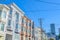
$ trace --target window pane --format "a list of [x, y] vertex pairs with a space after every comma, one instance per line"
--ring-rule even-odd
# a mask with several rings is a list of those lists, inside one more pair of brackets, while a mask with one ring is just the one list
[[21, 28], [21, 31], [23, 31], [23, 25]]
[[31, 27], [31, 23], [29, 23], [30, 28]]
[[12, 25], [11, 24], [11, 20], [8, 20], [8, 26]]
[[0, 9], [0, 17], [1, 19], [1, 15], [2, 11]]
[[18, 31], [19, 32], [21, 32], [21, 26], [19, 24]]
[[22, 17], [22, 24], [24, 24], [24, 19]]
[[13, 9], [11, 7], [10, 14], [12, 17], [12, 11]]
[[3, 32], [4, 30], [4, 24], [2, 22], [1, 29]]
[[19, 13], [14, 14], [16, 15], [16, 21], [19, 21]]
[[12, 35], [6, 34], [6, 38], [5, 36], [6, 39], [4, 40], [12, 40]]
[[24, 27], [23, 26], [23, 31], [26, 32], [26, 28]]
[[5, 10], [2, 14], [2, 18], [6, 18], [6, 12]]
[[6, 17], [6, 12], [4, 10], [4, 15], [3, 15], [5, 19]]
[[18, 32], [18, 23], [16, 23], [15, 32]]
[[15, 40], [20, 40], [20, 36], [19, 38], [20, 35], [15, 33]]

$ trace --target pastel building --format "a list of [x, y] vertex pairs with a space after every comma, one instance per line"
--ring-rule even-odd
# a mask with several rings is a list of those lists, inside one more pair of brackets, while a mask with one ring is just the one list
[[4, 5], [0, 4], [0, 40], [5, 40], [6, 34], [6, 29], [7, 25], [8, 13], [9, 15], [10, 8], [3, 4]]
[[18, 7], [17, 6], [15, 3], [13, 3], [8, 5], [4, 4], [0, 4], [0, 40], [34, 40], [34, 34], [33, 36], [34, 32], [34, 22], [26, 17], [24, 14], [24, 12]]
[[35, 40], [48, 40], [48, 38], [46, 34], [43, 30], [44, 29], [38, 28], [40, 27], [35, 27], [34, 31], [35, 29], [34, 34], [35, 32], [34, 36], [35, 34]]
[[42, 37], [41, 33], [41, 29], [37, 27], [34, 28], [35, 32], [34, 30], [35, 35], [34, 33], [35, 37], [35, 40], [41, 40], [41, 35]]
[[33, 39], [34, 35], [33, 36], [34, 32], [33, 34], [34, 30], [33, 32], [34, 29], [34, 25], [33, 27], [34, 24], [33, 21], [32, 21], [25, 16], [23, 16], [22, 19], [22, 25], [21, 23], [22, 26], [21, 31], [20, 35], [21, 33], [21, 40], [35, 40]]

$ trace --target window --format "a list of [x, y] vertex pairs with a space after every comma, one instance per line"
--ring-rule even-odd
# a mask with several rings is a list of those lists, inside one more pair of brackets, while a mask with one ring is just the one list
[[6, 17], [6, 12], [4, 10], [4, 15], [3, 15], [5, 19]]
[[21, 32], [21, 26], [19, 24], [18, 31], [19, 32]]
[[28, 22], [26, 22], [26, 27], [28, 24]]
[[18, 23], [16, 23], [15, 32], [18, 32]]
[[29, 34], [31, 34], [30, 29], [27, 30]]
[[1, 29], [3, 32], [4, 30], [4, 24], [2, 22]]
[[4, 40], [12, 40], [12, 35], [6, 34], [6, 38], [5, 36], [6, 39]]
[[22, 17], [22, 24], [24, 24], [24, 19]]
[[12, 11], [13, 9], [11, 7], [10, 14], [12, 17]]
[[32, 29], [34, 29], [34, 23], [32, 23]]
[[23, 31], [23, 25], [21, 28], [21, 31]]
[[29, 23], [30, 28], [31, 27], [31, 23]]
[[26, 28], [24, 27], [23, 26], [23, 31], [26, 32]]
[[11, 20], [8, 20], [8, 26], [11, 26]]
[[[34, 37], [34, 30], [32, 30], [32, 34]], [[36, 31], [35, 33], [37, 34]]]
[[29, 28], [29, 34], [31, 34], [31, 30]]
[[26, 28], [26, 32], [27, 34], [27, 30]]
[[14, 39], [16, 40], [20, 40], [20, 36], [19, 38], [20, 35], [15, 33], [15, 38]]
[[2, 18], [6, 18], [6, 12], [5, 10], [2, 14]]
[[16, 29], [18, 29], [18, 23], [16, 23]]
[[16, 21], [19, 21], [19, 13], [16, 12], [15, 16], [16, 14]]
[[2, 23], [0, 23], [0, 30], [3, 31], [4, 31], [4, 24]]
[[0, 19], [1, 17], [2, 11], [0, 9]]
[[12, 18], [12, 13], [13, 9], [9, 6], [10, 7], [9, 18], [13, 19]]
[[27, 29], [27, 33], [29, 33], [29, 29]]

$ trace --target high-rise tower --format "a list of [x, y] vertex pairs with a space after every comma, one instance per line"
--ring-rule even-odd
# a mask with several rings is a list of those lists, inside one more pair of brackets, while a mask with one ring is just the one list
[[55, 35], [55, 24], [50, 24], [51, 30], [51, 34]]

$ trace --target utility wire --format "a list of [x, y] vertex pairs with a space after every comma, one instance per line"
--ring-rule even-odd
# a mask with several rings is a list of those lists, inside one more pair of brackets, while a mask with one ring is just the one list
[[27, 12], [41, 12], [52, 11], [59, 11], [60, 9], [50, 9], [46, 10], [34, 10], [24, 11]]
[[46, 1], [36, 0], [34, 1], [45, 3], [49, 4], [60, 5], [60, 3], [48, 2]]
[[[34, 10], [24, 11], [27, 12], [39, 12], [46, 11], [44, 12], [49, 11], [56, 11], [60, 10], [60, 9], [50, 9], [48, 10]], [[60, 3], [49, 2], [47, 1], [35, 0], [36, 2], [40, 2], [49, 4], [53, 4], [57, 6], [58, 4], [60, 7]]]

